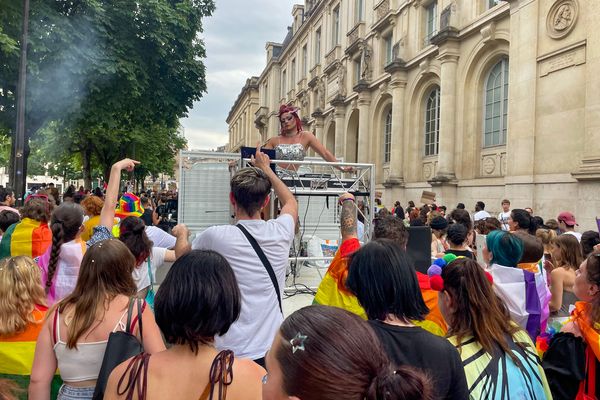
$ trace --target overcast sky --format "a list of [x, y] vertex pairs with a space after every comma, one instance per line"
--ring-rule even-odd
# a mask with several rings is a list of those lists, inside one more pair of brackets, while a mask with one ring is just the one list
[[217, 8], [213, 16], [205, 19], [203, 36], [206, 47], [207, 58], [205, 60], [207, 79], [207, 92], [199, 102], [195, 103], [187, 118], [181, 120], [190, 149], [212, 149], [227, 143], [228, 137], [226, 118], [237, 97], [245, 83], [247, 78], [260, 75], [266, 64], [265, 44], [269, 41], [281, 43], [287, 34], [287, 27], [292, 24], [291, 10], [294, 4], [304, 4], [303, 0], [215, 0]]

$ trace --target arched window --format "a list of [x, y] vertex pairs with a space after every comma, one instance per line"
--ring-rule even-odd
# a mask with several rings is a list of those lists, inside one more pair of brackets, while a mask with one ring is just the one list
[[391, 159], [391, 147], [392, 125], [392, 112], [391, 110], [386, 114], [383, 133], [383, 155], [384, 163], [389, 163]]
[[439, 150], [439, 137], [440, 115], [440, 90], [439, 86], [435, 86], [428, 95], [426, 103], [425, 114], [425, 156], [437, 155]]
[[506, 144], [507, 130], [508, 98], [509, 72], [509, 65], [508, 58], [502, 58], [490, 71], [485, 84], [484, 134], [483, 147], [490, 147]]

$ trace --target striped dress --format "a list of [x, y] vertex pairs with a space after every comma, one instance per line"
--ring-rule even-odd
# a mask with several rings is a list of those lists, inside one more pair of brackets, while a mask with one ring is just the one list
[[21, 255], [35, 258], [43, 255], [52, 242], [52, 234], [47, 222], [41, 222], [28, 218], [24, 218], [19, 222], [12, 225], [5, 231], [0, 244], [0, 258], [12, 257]]

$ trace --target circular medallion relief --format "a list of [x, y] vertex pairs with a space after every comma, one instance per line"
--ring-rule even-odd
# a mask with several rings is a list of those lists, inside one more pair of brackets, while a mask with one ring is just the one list
[[483, 164], [483, 172], [488, 175], [492, 174], [495, 170], [496, 168], [496, 164], [494, 159], [490, 157], [488, 157], [484, 159]]
[[423, 168], [423, 172], [425, 180], [429, 180], [432, 176], [433, 175], [432, 172], [431, 164], [425, 164]]
[[579, 10], [577, 0], [559, 0], [551, 7], [547, 17], [547, 28], [548, 34], [551, 38], [558, 39], [565, 37], [571, 32], [575, 25], [578, 15]]

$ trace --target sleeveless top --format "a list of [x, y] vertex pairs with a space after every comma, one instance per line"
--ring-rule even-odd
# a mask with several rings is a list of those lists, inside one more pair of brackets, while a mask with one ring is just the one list
[[301, 143], [296, 143], [292, 144], [279, 144], [274, 148], [276, 153], [276, 159], [281, 160], [299, 161], [303, 161], [306, 155], [306, 151], [304, 147]]
[[[69, 349], [66, 343], [60, 340], [60, 316], [57, 308], [54, 318], [54, 338], [55, 342], [54, 349], [60, 374], [63, 381], [70, 382], [77, 382], [97, 379], [100, 371], [108, 340], [84, 343], [77, 343], [77, 348]], [[111, 332], [116, 332], [118, 329], [125, 330], [125, 326], [123, 322], [123, 317], [127, 315], [127, 308]]]

